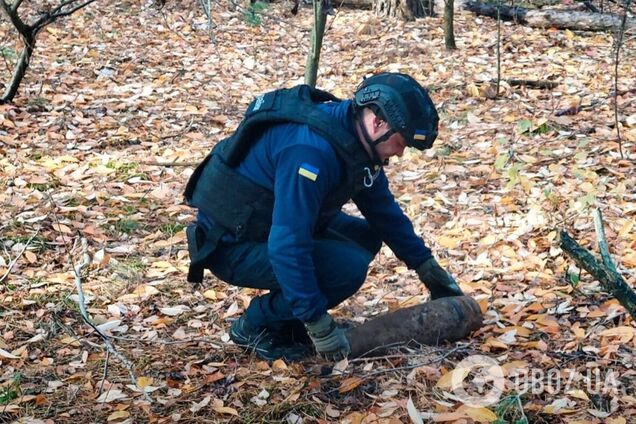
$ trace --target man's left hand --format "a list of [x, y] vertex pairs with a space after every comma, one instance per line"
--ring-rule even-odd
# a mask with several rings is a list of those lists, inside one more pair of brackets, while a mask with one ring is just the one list
[[420, 279], [430, 291], [432, 300], [444, 297], [457, 296], [463, 296], [464, 294], [455, 280], [447, 271], [440, 266], [434, 258], [430, 258], [418, 267], [416, 271]]

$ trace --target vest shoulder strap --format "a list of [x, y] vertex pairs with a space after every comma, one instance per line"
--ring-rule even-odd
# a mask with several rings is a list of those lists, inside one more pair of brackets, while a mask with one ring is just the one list
[[340, 156], [349, 157], [357, 153], [356, 144], [357, 142], [349, 131], [340, 125], [327, 113], [315, 107], [316, 103], [341, 100], [327, 92], [305, 85], [299, 85], [292, 88], [276, 90], [260, 95], [250, 103], [243, 119], [232, 138], [232, 143], [228, 143], [222, 154], [227, 164], [231, 167], [238, 165], [247, 153], [254, 141], [258, 139], [260, 134], [265, 128], [278, 123], [293, 123], [306, 124], [328, 141]]

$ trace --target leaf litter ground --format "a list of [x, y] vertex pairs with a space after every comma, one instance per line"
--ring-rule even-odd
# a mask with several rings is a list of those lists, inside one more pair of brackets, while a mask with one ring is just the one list
[[[599, 284], [577, 270], [558, 247], [557, 228], [565, 228], [589, 249], [596, 245], [591, 209], [603, 208], [610, 247], [628, 284], [635, 285], [636, 256], [634, 159], [636, 155], [636, 67], [634, 38], [628, 38], [619, 68], [618, 101], [625, 159], [619, 155], [612, 105], [612, 36], [605, 34], [533, 29], [509, 24], [502, 25], [502, 69], [504, 78], [552, 80], [560, 84], [554, 90], [536, 90], [502, 84], [502, 98], [493, 99], [496, 70], [496, 22], [459, 12], [456, 17], [458, 52], [444, 52], [441, 17], [406, 23], [374, 17], [371, 12], [342, 9], [331, 19], [321, 58], [319, 86], [347, 98], [363, 76], [378, 70], [405, 71], [428, 85], [443, 117], [439, 144], [432, 152], [409, 152], [386, 167], [398, 200], [438, 256], [485, 311], [486, 325], [468, 340], [453, 345], [404, 349], [382, 358], [352, 361], [333, 367], [317, 359], [300, 364], [263, 363], [227, 342], [229, 322], [240, 314], [256, 291], [231, 289], [209, 275], [202, 287], [192, 288], [185, 280], [188, 262], [183, 228], [194, 216], [182, 203], [182, 189], [194, 167], [218, 140], [232, 131], [253, 94], [302, 81], [311, 17], [308, 7], [292, 18], [284, 5], [271, 5], [253, 27], [239, 9], [224, 3], [214, 5], [216, 43], [212, 43], [196, 1], [158, 9], [130, 2], [93, 6], [43, 31], [16, 104], [0, 106], [1, 235], [2, 239], [0, 305], [0, 421], [47, 422], [407, 422], [420, 412], [425, 419], [440, 422], [536, 422], [623, 423], [636, 421], [633, 369], [636, 327], [622, 306], [599, 290]], [[358, 321], [428, 298], [415, 276], [385, 248], [373, 263], [364, 289], [334, 312], [339, 318]], [[463, 358], [481, 353], [496, 359], [506, 374], [506, 388], [498, 403], [485, 407], [463, 407], [447, 384], [449, 374]], [[83, 321], [78, 308], [73, 264], [80, 261], [79, 237], [88, 239], [91, 264], [82, 273], [89, 314], [134, 366], [138, 387], [132, 386], [127, 371]], [[1, 25], [7, 49], [19, 49], [5, 22]], [[525, 392], [514, 375], [535, 374]], [[465, 386], [477, 390], [479, 381], [466, 377]], [[141, 395], [140, 387], [154, 400], [150, 405]]]

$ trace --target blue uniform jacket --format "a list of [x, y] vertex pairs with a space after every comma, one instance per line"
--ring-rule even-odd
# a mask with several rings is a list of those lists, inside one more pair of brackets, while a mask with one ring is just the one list
[[[295, 124], [278, 124], [267, 129], [255, 143], [236, 170], [254, 182], [274, 192], [275, 198], [271, 230], [268, 241], [268, 251], [272, 267], [283, 292], [297, 318], [306, 322], [316, 319], [326, 312], [327, 302], [317, 284], [312, 257], [314, 231], [323, 200], [340, 185], [346, 171], [329, 142], [305, 125]], [[410, 220], [406, 217], [390, 192], [386, 176], [382, 170], [371, 187], [364, 190], [352, 199], [374, 230], [399, 258], [411, 269], [415, 268], [433, 255], [422, 239], [415, 234]], [[351, 101], [319, 105], [354, 134], [353, 122], [350, 111]], [[199, 212], [199, 221], [210, 222]]]

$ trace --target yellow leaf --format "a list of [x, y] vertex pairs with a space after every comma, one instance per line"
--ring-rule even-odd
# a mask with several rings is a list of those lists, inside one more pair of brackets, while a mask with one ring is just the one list
[[630, 232], [634, 226], [634, 221], [632, 220], [628, 220], [619, 231], [618, 234], [619, 237], [622, 238], [626, 237]]
[[339, 392], [342, 394], [350, 391], [354, 389], [360, 385], [363, 381], [361, 378], [357, 377], [351, 377], [342, 381], [339, 388]]
[[142, 376], [137, 379], [137, 384], [139, 388], [143, 389], [152, 384], [152, 378], [150, 378]]
[[460, 243], [460, 239], [448, 237], [446, 236], [442, 236], [437, 239], [438, 244], [443, 247], [445, 248], [452, 249], [456, 248], [459, 244]]
[[583, 391], [579, 389], [574, 389], [566, 392], [566, 394], [575, 398], [576, 398], [588, 401], [590, 400], [586, 393]]
[[116, 411], [114, 412], [108, 416], [107, 421], [111, 422], [112, 421], [127, 419], [130, 415], [130, 413], [126, 411]]
[[478, 422], [493, 422], [497, 420], [497, 415], [493, 412], [487, 408], [483, 407], [479, 408], [466, 408], [464, 411], [469, 417]]
[[234, 408], [223, 406], [214, 406], [213, 409], [215, 412], [223, 414], [227, 414], [237, 416], [239, 416], [238, 412]]
[[280, 370], [284, 370], [288, 369], [288, 368], [285, 362], [281, 359], [276, 359], [272, 364], [272, 368], [275, 369]]
[[448, 372], [441, 377], [438, 381], [435, 386], [443, 389], [447, 389], [451, 390], [457, 388], [452, 385], [454, 384], [458, 384], [462, 382], [467, 377], [470, 372], [470, 368], [462, 368], [460, 367]]
[[483, 298], [477, 301], [480, 307], [482, 314], [484, 314], [487, 312], [489, 304], [489, 299], [487, 298]]
[[213, 290], [211, 289], [204, 291], [203, 295], [206, 299], [213, 300], [217, 300], [216, 292]]
[[570, 39], [571, 41], [574, 37], [574, 33], [571, 31], [567, 29], [566, 28], [565, 33], [566, 38]]
[[133, 293], [139, 296], [151, 296], [159, 293], [159, 290], [152, 286], [146, 285], [141, 285], [135, 289]]
[[473, 97], [479, 97], [479, 90], [477, 86], [473, 84], [469, 84], [466, 88], [467, 94], [468, 94]]
[[625, 255], [621, 258], [621, 262], [630, 267], [636, 267], [636, 252], [632, 252], [630, 253]]
[[490, 337], [485, 343], [486, 346], [489, 346], [495, 348], [508, 349], [509, 347], [507, 344], [493, 337]]
[[579, 323], [575, 323], [574, 327], [573, 325], [571, 329], [577, 339], [584, 339], [585, 337], [585, 333], [584, 329], [581, 328]]
[[491, 234], [490, 234], [480, 240], [479, 243], [480, 246], [488, 246], [492, 245], [497, 242], [497, 238], [495, 235]]
[[517, 369], [524, 369], [528, 367], [528, 363], [526, 361], [520, 360], [516, 360], [518, 361], [514, 361], [506, 363], [501, 366], [506, 373], [508, 373], [512, 370]]
[[156, 261], [151, 264], [151, 267], [156, 268], [169, 268], [173, 267], [171, 263], [167, 261]]
[[621, 336], [619, 337], [629, 336], [633, 336], [636, 329], [630, 326], [621, 326], [612, 328], [605, 330], [600, 333], [601, 336], [606, 337]]
[[75, 338], [69, 336], [65, 336], [59, 341], [64, 345], [72, 346], [74, 347], [78, 347], [81, 345], [79, 340], [78, 340]]

